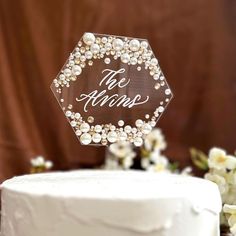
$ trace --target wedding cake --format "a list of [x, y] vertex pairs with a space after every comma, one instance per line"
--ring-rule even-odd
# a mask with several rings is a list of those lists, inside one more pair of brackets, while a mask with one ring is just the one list
[[43, 174], [38, 174], [16, 177], [6, 181], [2, 185], [2, 207], [1, 236], [118, 236], [215, 236], [219, 236], [219, 213], [221, 209], [221, 201], [217, 186], [209, 181], [197, 178], [178, 175], [152, 173], [137, 171], [74, 171]]

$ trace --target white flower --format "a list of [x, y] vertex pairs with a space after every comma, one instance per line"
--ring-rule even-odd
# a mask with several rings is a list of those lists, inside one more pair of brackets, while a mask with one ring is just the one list
[[223, 206], [223, 209], [224, 213], [233, 214], [235, 214], [236, 216], [236, 205], [232, 205], [226, 204]]
[[166, 169], [168, 167], [169, 163], [168, 159], [167, 158], [167, 157], [160, 155], [159, 157], [155, 159], [154, 163], [156, 164], [160, 164], [164, 166]]
[[151, 164], [146, 168], [148, 171], [161, 172], [170, 172], [168, 168], [169, 163], [168, 159], [164, 156], [159, 156], [161, 155], [157, 156], [156, 157], [153, 162], [153, 164], [149, 163]]
[[225, 174], [224, 175], [227, 182], [228, 183], [232, 185], [235, 185], [236, 187], [236, 175], [235, 171], [231, 171], [229, 172], [225, 172]]
[[222, 195], [222, 200], [224, 203], [231, 204], [236, 204], [236, 186], [234, 185], [230, 185], [229, 183], [228, 187], [229, 185], [229, 189], [227, 193], [228, 194]]
[[107, 153], [105, 167], [107, 169], [129, 169], [133, 164], [133, 159], [136, 155], [136, 154], [133, 149], [131, 144], [128, 142], [116, 142], [118, 143], [111, 144], [109, 148], [109, 152]]
[[128, 142], [116, 142], [118, 143], [111, 144], [109, 148], [109, 150], [114, 156], [119, 158], [123, 158], [128, 156], [133, 158], [134, 156], [135, 158], [135, 153], [132, 148], [131, 144]]
[[108, 157], [107, 159], [106, 157], [105, 165], [105, 169], [113, 170], [120, 169], [122, 168], [119, 167], [119, 163], [117, 159], [113, 159]]
[[129, 156], [126, 156], [128, 157], [123, 158], [122, 163], [123, 168], [125, 169], [129, 169], [133, 164], [133, 158]]
[[158, 151], [163, 150], [165, 149], [167, 145], [165, 141], [164, 137], [160, 129], [153, 129], [153, 131], [149, 133], [146, 137], [144, 141], [144, 146], [146, 150], [151, 151]]
[[35, 168], [37, 168], [35, 169], [40, 168], [48, 170], [52, 168], [53, 164], [53, 162], [51, 161], [47, 161], [43, 158], [45, 157], [39, 156], [35, 157], [37, 158], [31, 159], [31, 164], [33, 169]]
[[226, 169], [232, 170], [232, 169], [236, 168], [236, 158], [233, 156], [227, 155], [225, 151], [225, 150], [218, 148], [213, 148], [210, 150], [208, 162], [210, 168], [215, 169], [221, 170], [221, 169], [225, 170]]
[[149, 157], [151, 161], [155, 163], [159, 161], [161, 156], [161, 155], [159, 150], [155, 150], [155, 151], [149, 153]]
[[45, 163], [45, 167], [46, 169], [50, 169], [54, 166], [53, 165], [52, 161], [46, 161]]
[[208, 173], [205, 175], [205, 179], [209, 180], [217, 184], [220, 192], [222, 195], [227, 193], [228, 191], [228, 185], [224, 177], [216, 174]]
[[236, 157], [227, 154], [225, 150], [218, 148], [212, 148], [209, 153], [209, 157], [208, 161], [209, 171], [205, 176], [205, 178], [217, 184], [220, 192], [221, 193], [222, 203], [225, 204], [223, 210], [221, 214], [221, 224], [225, 224], [230, 226], [231, 232], [236, 236], [236, 179]]
[[33, 167], [37, 166], [37, 162], [36, 159], [31, 159], [30, 162]]
[[186, 167], [182, 170], [180, 174], [183, 175], [191, 175], [192, 171], [192, 167], [188, 166]]
[[147, 169], [148, 171], [153, 172], [164, 172], [169, 173], [170, 171], [170, 170], [166, 168], [166, 166], [160, 163], [156, 164], [151, 164]]
[[[231, 233], [235, 236], [236, 234], [236, 224], [235, 224], [231, 227], [230, 228]], [[234, 217], [235, 217], [235, 216], [234, 215]]]
[[213, 174], [220, 175], [218, 176], [223, 176], [225, 179], [225, 176], [227, 173], [225, 169], [211, 169], [209, 172]]
[[141, 158], [141, 167], [144, 169], [151, 171], [159, 171], [157, 172], [163, 171], [168, 169], [169, 162], [167, 158], [165, 156], [161, 155], [160, 155], [159, 151], [155, 151], [157, 152], [151, 152], [149, 156], [150, 157], [145, 157]]
[[231, 205], [225, 204], [223, 208], [223, 212], [229, 215], [227, 218], [228, 218], [228, 223], [230, 227], [230, 230], [233, 235], [236, 235], [236, 205]]
[[40, 156], [35, 157], [37, 158], [31, 159], [31, 165], [34, 167], [44, 166], [45, 161], [44, 157]]
[[144, 169], [148, 169], [149, 165], [150, 167], [150, 162], [149, 158], [143, 157], [145, 158], [141, 158], [141, 167]]

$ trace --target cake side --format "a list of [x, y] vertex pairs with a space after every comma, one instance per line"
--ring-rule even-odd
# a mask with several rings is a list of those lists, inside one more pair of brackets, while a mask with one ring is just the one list
[[218, 235], [219, 219], [219, 213], [221, 205], [218, 189], [213, 183], [195, 178], [165, 175], [135, 171], [128, 172], [112, 171], [78, 171], [74, 172], [45, 174], [17, 177], [2, 183], [2, 236], [36, 236], [43, 235], [47, 236], [78, 235], [94, 236], [107, 235], [120, 236], [137, 235], [160, 236], [164, 233], [168, 236], [206, 235], [213, 236]]

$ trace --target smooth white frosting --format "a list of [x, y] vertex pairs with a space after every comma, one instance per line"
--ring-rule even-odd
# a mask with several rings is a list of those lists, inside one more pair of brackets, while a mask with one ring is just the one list
[[6, 181], [2, 185], [2, 236], [76, 236], [80, 235], [87, 236], [184, 236], [219, 236], [219, 213], [221, 209], [221, 200], [217, 186], [212, 182], [198, 178], [177, 175], [149, 173], [140, 171], [92, 171], [61, 172], [45, 174], [38, 174], [16, 177]]

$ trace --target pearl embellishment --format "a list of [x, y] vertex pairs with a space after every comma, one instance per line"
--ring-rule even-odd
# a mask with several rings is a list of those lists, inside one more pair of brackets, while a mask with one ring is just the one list
[[116, 51], [120, 51], [123, 47], [124, 44], [122, 40], [118, 38], [114, 40], [113, 43], [113, 47]]
[[107, 136], [108, 141], [112, 143], [116, 142], [117, 140], [117, 136], [118, 136], [116, 132], [114, 131], [110, 131]]
[[95, 125], [95, 129], [94, 127], [95, 132], [99, 133], [100, 131], [101, 133], [102, 129], [101, 125]]
[[83, 132], [88, 132], [90, 129], [90, 125], [88, 123], [84, 123], [80, 125], [80, 130]]
[[83, 37], [83, 40], [85, 44], [90, 45], [94, 43], [95, 42], [95, 38], [94, 34], [90, 33], [85, 33]]
[[90, 49], [93, 54], [95, 54], [99, 53], [100, 48], [98, 44], [92, 44], [90, 48]]
[[80, 140], [82, 144], [87, 145], [91, 143], [92, 139], [91, 135], [89, 133], [85, 133], [80, 136]]
[[128, 63], [130, 59], [130, 57], [128, 53], [125, 53], [121, 55], [121, 61], [124, 63]]
[[149, 134], [151, 132], [152, 128], [149, 124], [148, 125], [147, 123], [143, 125], [142, 128], [142, 133], [145, 134]]
[[94, 135], [93, 133], [92, 139], [94, 143], [99, 143], [101, 140], [101, 135], [97, 133], [95, 133]]
[[72, 67], [72, 71], [74, 75], [80, 75], [82, 71], [81, 67], [79, 65], [75, 65]]
[[134, 140], [134, 144], [136, 147], [140, 147], [143, 143], [143, 139], [140, 137], [136, 137]]
[[141, 127], [143, 125], [143, 121], [141, 119], [137, 119], [139, 120], [136, 120], [135, 124], [137, 127]]
[[140, 42], [136, 39], [134, 39], [130, 41], [129, 46], [132, 52], [133, 51], [138, 51], [140, 47]]
[[64, 70], [64, 75], [67, 77], [71, 76], [71, 70], [67, 68]]

